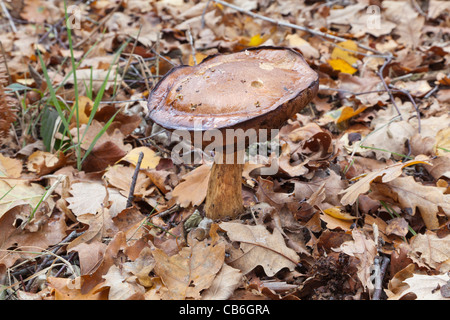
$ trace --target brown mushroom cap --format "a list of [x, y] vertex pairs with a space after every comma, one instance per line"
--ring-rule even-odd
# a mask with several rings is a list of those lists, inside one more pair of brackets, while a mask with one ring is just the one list
[[276, 47], [258, 47], [231, 54], [210, 56], [195, 66], [182, 66], [174, 68], [162, 78], [152, 91], [149, 98], [149, 118], [166, 129], [175, 130], [175, 129], [193, 131], [195, 122], [200, 120], [202, 125], [202, 131], [213, 129], [262, 129], [279, 128], [287, 120], [309, 103], [316, 93], [318, 88], [318, 74], [310, 68], [301, 55], [292, 49]]

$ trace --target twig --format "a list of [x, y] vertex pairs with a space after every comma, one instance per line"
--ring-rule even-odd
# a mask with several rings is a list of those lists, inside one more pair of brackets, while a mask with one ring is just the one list
[[[58, 277], [67, 267], [67, 266], [65, 263], [61, 268], [55, 275], [55, 277]], [[73, 258], [74, 258], [77, 253], [76, 251], [73, 251], [66, 260], [69, 262], [71, 262]]]
[[[381, 261], [381, 266], [379, 267], [379, 271], [375, 280], [375, 282], [380, 285], [375, 286], [374, 294], [373, 295], [372, 300], [380, 300], [382, 292], [383, 292], [382, 286], [382, 282], [384, 278], [387, 268], [388, 264], [389, 266], [390, 259], [384, 256], [385, 257], [378, 257], [376, 258], [381, 258], [382, 262]], [[377, 259], [378, 261], [378, 265], [379, 263], [379, 259]]]
[[[47, 266], [47, 264], [52, 256], [51, 253], [52, 254], [56, 254], [57, 251], [64, 245], [68, 242], [69, 242], [81, 235], [84, 232], [78, 233], [75, 231], [73, 231], [65, 238], [55, 247], [50, 251], [51, 254], [47, 255], [45, 257], [43, 261], [42, 261], [34, 272], [35, 273], [37, 273]], [[34, 278], [27, 282], [26, 290], [24, 291], [29, 291], [35, 278]]]
[[[409, 92], [409, 91], [403, 89], [399, 89], [395, 87], [390, 85], [388, 89], [378, 90], [374, 90], [362, 92], [353, 92], [349, 90], [333, 88], [322, 86], [319, 87], [319, 90], [327, 90], [345, 93], [347, 93], [355, 96], [369, 94], [373, 93], [392, 92], [402, 93], [408, 96], [408, 97], [411, 102], [412, 103], [417, 115], [418, 121], [418, 132], [421, 133], [420, 111], [414, 99]], [[402, 121], [402, 119], [401, 114], [399, 111], [399, 116]], [[392, 104], [396, 107], [395, 103]], [[394, 100], [391, 98], [392, 102]], [[397, 110], [398, 112], [398, 107]]]
[[383, 85], [388, 93], [392, 102], [400, 117], [400, 120], [403, 120], [403, 118], [399, 109], [395, 102], [394, 98], [390, 89], [386, 83], [384, 79], [383, 72], [385, 67], [390, 63], [392, 59], [392, 55], [388, 56], [390, 57], [387, 57], [383, 65], [380, 69], [378, 73], [379, 76], [383, 84]]
[[130, 187], [130, 189], [127, 201], [126, 208], [128, 208], [132, 206], [132, 202], [134, 197], [134, 192], [138, 176], [141, 164], [143, 159], [144, 153], [140, 151], [138, 160], [136, 166], [132, 179]]
[[436, 85], [433, 89], [428, 92], [424, 97], [424, 99], [427, 99], [439, 89], [439, 85]]
[[373, 234], [376, 245], [378, 255], [375, 258], [373, 267], [374, 273], [371, 277], [374, 281], [374, 292], [371, 300], [380, 300], [383, 289], [382, 286], [383, 279], [389, 262], [389, 258], [385, 257], [380, 254], [382, 250], [382, 239], [379, 235], [378, 225], [375, 223], [371, 226], [373, 226]]
[[203, 10], [201, 18], [201, 29], [204, 29], [205, 25], [205, 15], [211, 1], [212, 0], [208, 0], [208, 2], [206, 4], [205, 8]]
[[155, 214], [150, 216], [151, 218], [156, 217], [164, 218], [165, 217], [179, 210], [180, 208], [181, 207], [177, 204], [165, 210], [164, 211], [155, 213]]
[[3, 11], [5, 15], [8, 19], [12, 30], [16, 33], [17, 31], [17, 29], [11, 16], [3, 1], [4, 0], [0, 0], [0, 6], [1, 6]]
[[[211, 0], [222, 5], [228, 7], [257, 19], [260, 19], [274, 24], [278, 26], [300, 30], [314, 35], [326, 38], [332, 40], [342, 42], [347, 41], [347, 39], [329, 34], [302, 26], [280, 21], [258, 14], [252, 12], [248, 10], [243, 9], [239, 7], [221, 0]], [[372, 52], [383, 57], [388, 57], [385, 55], [381, 52], [377, 50], [359, 43], [356, 45], [362, 49]]]
[[192, 50], [192, 54], [194, 65], [197, 65], [196, 52], [194, 44], [192, 35], [190, 26], [188, 24], [188, 28], [186, 32], [188, 37], [189, 42]]
[[408, 97], [416, 111], [418, 122], [418, 132], [420, 135], [421, 131], [421, 121], [420, 112], [414, 99], [411, 95], [409, 91], [403, 89], [399, 89], [395, 87], [390, 85], [390, 88], [393, 88], [395, 91], [400, 92], [408, 96]]

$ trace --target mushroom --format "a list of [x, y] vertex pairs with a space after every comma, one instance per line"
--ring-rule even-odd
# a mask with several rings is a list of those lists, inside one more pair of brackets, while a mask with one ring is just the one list
[[[192, 138], [199, 131], [203, 134], [209, 130], [218, 130], [222, 135], [222, 141], [214, 141], [217, 145], [226, 146], [227, 152], [219, 153], [212, 166], [204, 209], [207, 217], [213, 219], [234, 218], [243, 212], [242, 181], [243, 164], [236, 147], [239, 137], [234, 136], [229, 139], [231, 133], [241, 128], [244, 132], [253, 128], [257, 135], [260, 129], [278, 129], [289, 119], [306, 106], [318, 91], [318, 74], [310, 68], [300, 53], [288, 48], [276, 47], [257, 47], [235, 53], [209, 56], [196, 66], [183, 66], [175, 67], [164, 76], [153, 89], [149, 97], [149, 117], [152, 121], [169, 130], [187, 130]], [[204, 148], [209, 140], [205, 139], [200, 147]], [[201, 128], [197, 128], [200, 122]]]

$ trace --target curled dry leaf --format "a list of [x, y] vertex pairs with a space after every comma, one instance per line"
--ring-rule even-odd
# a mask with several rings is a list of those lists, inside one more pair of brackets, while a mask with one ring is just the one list
[[370, 172], [362, 177], [355, 183], [339, 193], [344, 194], [341, 199], [341, 204], [346, 205], [353, 204], [356, 200], [360, 194], [366, 193], [370, 188], [371, 183], [376, 179], [381, 179], [381, 183], [386, 183], [395, 179], [402, 174], [402, 169], [408, 166], [421, 163], [422, 164], [429, 164], [428, 157], [419, 155], [413, 160], [405, 162], [399, 162], [382, 169]]
[[371, 239], [367, 237], [364, 233], [356, 229], [355, 228], [352, 232], [353, 241], [347, 241], [340, 245], [340, 247], [332, 250], [338, 252], [342, 252], [355, 257], [359, 260], [357, 275], [363, 286], [371, 290], [374, 288], [373, 284], [370, 277], [374, 260], [377, 254], [377, 248], [375, 242]]
[[40, 176], [53, 172], [62, 167], [66, 164], [66, 158], [63, 152], [58, 152], [54, 154], [48, 152], [40, 151], [36, 151], [28, 157], [27, 167], [30, 172], [35, 172]]

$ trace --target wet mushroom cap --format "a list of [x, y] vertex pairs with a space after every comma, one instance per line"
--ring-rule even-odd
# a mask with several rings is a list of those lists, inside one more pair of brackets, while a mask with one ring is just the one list
[[173, 130], [186, 130], [190, 131], [199, 130], [195, 125], [201, 124], [201, 131], [213, 129], [262, 129], [279, 128], [288, 119], [307, 105], [318, 91], [318, 74], [310, 68], [301, 55], [292, 49], [276, 47], [260, 47], [230, 54], [210, 56], [195, 66], [182, 66], [174, 68], [162, 78], [152, 91], [149, 98], [149, 118], [166, 129]]

